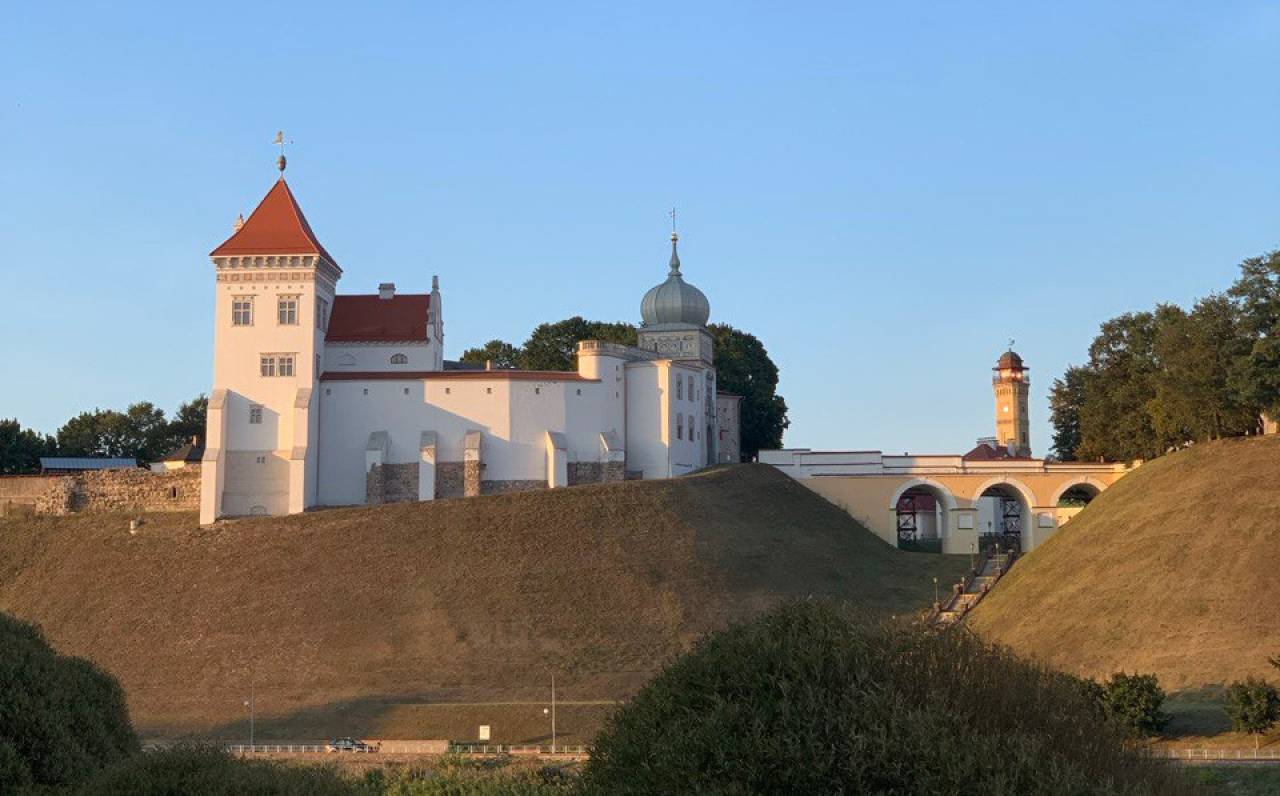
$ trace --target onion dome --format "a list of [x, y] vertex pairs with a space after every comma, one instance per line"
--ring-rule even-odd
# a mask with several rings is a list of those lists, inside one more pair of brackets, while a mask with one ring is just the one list
[[677, 249], [678, 235], [673, 232], [671, 236], [672, 250], [669, 275], [666, 280], [648, 291], [642, 299], [641, 310], [642, 325], [646, 327], [660, 325], [680, 324], [702, 327], [706, 325], [710, 312], [709, 302], [701, 290], [683, 280]]

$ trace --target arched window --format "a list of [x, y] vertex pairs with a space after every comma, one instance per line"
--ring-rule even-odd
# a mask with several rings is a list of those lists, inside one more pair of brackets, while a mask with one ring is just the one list
[[408, 364], [408, 360], [407, 356], [401, 353], [398, 353], [391, 356], [390, 361], [391, 365], [401, 365]]
[[677, 376], [676, 387], [676, 394], [677, 400], [683, 400], [683, 386], [684, 382], [682, 377]]
[[677, 414], [677, 439], [683, 439], [683, 414]]
[[354, 355], [347, 353], [349, 354], [343, 354], [338, 358], [337, 365], [340, 367], [351, 367], [356, 365], [356, 359]]

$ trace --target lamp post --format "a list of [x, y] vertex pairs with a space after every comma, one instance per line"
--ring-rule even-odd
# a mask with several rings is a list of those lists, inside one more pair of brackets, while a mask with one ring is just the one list
[[976, 547], [975, 543], [971, 542], [970, 545], [970, 557], [971, 571], [974, 571], [976, 566]]
[[556, 694], [554, 673], [551, 674], [551, 705], [550, 709], [544, 708], [543, 712], [545, 717], [549, 715], [551, 723], [551, 753], [556, 754]]
[[935, 590], [935, 599], [934, 601], [935, 605], [940, 605], [939, 593], [938, 586], [938, 577], [934, 576], [932, 580]]
[[250, 698], [244, 702], [244, 705], [249, 708], [250, 716], [250, 723], [249, 744], [251, 754], [254, 750], [255, 742], [255, 713], [256, 703], [254, 686], [251, 680], [251, 691]]

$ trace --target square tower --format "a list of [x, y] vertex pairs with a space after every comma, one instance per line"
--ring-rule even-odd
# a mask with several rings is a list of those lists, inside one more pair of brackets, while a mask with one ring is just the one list
[[1010, 349], [1002, 355], [993, 371], [993, 386], [996, 402], [996, 435], [999, 445], [1008, 449], [1016, 457], [1031, 457], [1029, 430], [1029, 370], [1019, 355]]
[[222, 516], [297, 513], [316, 503], [317, 386], [322, 366], [325, 333], [341, 268], [317, 241], [282, 175], [246, 221], [238, 222], [234, 234], [210, 254], [216, 273], [213, 386], [210, 395], [201, 495], [201, 522], [207, 524]]

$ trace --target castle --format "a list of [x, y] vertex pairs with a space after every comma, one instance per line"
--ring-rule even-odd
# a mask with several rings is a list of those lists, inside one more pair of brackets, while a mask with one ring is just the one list
[[458, 497], [634, 478], [668, 478], [737, 457], [737, 397], [718, 393], [706, 295], [683, 279], [674, 231], [667, 278], [643, 296], [637, 347], [594, 341], [579, 343], [577, 371], [561, 372], [468, 367], [445, 359], [443, 300], [437, 276], [427, 294], [402, 294], [388, 282], [369, 295], [337, 294], [342, 268], [316, 237], [284, 178], [284, 157], [279, 178], [247, 220], [238, 221], [234, 234], [210, 253], [216, 275], [214, 370], [201, 475], [200, 521], [207, 524], [221, 517], [292, 514], [319, 507]]

